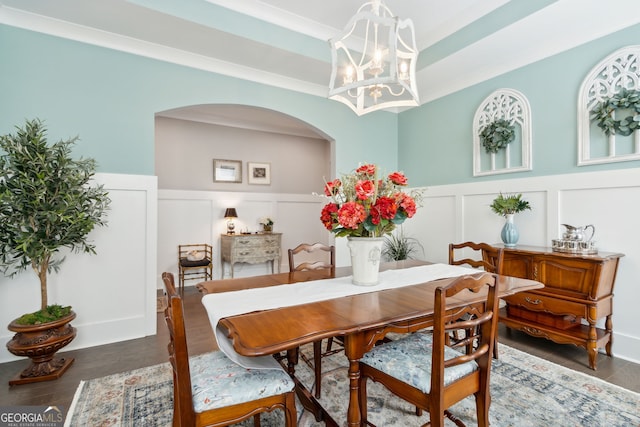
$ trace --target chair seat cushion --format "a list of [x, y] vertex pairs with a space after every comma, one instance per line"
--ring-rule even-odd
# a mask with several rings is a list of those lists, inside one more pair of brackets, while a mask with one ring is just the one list
[[242, 367], [233, 362], [219, 350], [190, 358], [189, 362], [191, 375], [194, 410], [198, 413], [211, 409], [223, 407], [255, 400], [284, 393], [290, 391], [294, 388], [294, 382], [283, 369], [270, 369], [250, 370]]
[[[428, 333], [413, 333], [397, 340], [382, 344], [375, 347], [363, 356], [361, 362], [410, 385], [428, 394], [431, 386], [432, 352], [432, 335]], [[446, 368], [444, 382], [445, 386], [477, 370], [478, 366], [474, 360], [466, 363]], [[461, 355], [458, 351], [449, 347], [445, 346], [445, 360]]]
[[205, 259], [191, 261], [186, 258], [181, 258], [180, 261], [180, 265], [183, 267], [202, 267], [207, 266], [212, 262], [207, 258], [203, 258]]

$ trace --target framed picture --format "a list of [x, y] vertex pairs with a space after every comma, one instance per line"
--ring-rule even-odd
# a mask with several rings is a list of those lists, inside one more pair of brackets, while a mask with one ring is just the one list
[[271, 181], [270, 170], [270, 163], [264, 163], [248, 162], [248, 183], [253, 184], [270, 185]]
[[231, 160], [213, 159], [214, 182], [242, 183], [242, 161]]

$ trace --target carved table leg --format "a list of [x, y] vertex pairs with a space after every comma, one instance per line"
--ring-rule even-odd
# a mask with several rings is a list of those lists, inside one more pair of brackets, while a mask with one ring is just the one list
[[588, 354], [589, 362], [589, 367], [594, 370], [598, 368], [596, 366], [597, 354], [597, 333], [596, 329], [595, 322], [589, 321], [589, 329], [588, 336], [586, 344], [586, 349]]
[[606, 352], [607, 355], [611, 357], [612, 355], [612, 343], [613, 339], [612, 322], [612, 315], [607, 315], [606, 318], [605, 324], [605, 328], [609, 336], [609, 339], [605, 346]]
[[290, 376], [294, 377], [295, 375], [295, 366], [298, 362], [299, 358], [299, 348], [297, 348], [293, 349], [287, 350], [287, 369]]
[[349, 387], [349, 402], [347, 414], [347, 425], [350, 427], [361, 427], [361, 418], [358, 395], [360, 374], [359, 367], [359, 361], [364, 353], [364, 338], [361, 333], [345, 336], [344, 341], [344, 345], [345, 353], [349, 361], [348, 375], [350, 384]]

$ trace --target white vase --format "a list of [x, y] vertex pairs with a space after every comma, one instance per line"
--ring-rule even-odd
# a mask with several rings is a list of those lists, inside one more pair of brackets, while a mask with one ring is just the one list
[[372, 286], [378, 284], [379, 268], [383, 242], [384, 238], [360, 237], [348, 237], [348, 245], [351, 255], [352, 273], [352, 283], [356, 285], [365, 286]]

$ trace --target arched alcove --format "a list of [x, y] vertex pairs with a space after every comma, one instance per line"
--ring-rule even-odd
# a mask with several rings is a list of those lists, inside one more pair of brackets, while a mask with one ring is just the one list
[[[226, 232], [225, 210], [232, 207], [237, 209], [236, 232], [258, 232], [260, 218], [269, 217], [275, 221], [274, 232], [281, 233], [281, 249], [280, 268], [286, 268], [283, 253], [301, 242], [333, 243], [333, 238], [318, 219], [325, 199], [313, 193], [322, 193], [325, 178], [330, 180], [335, 171], [335, 142], [321, 131], [294, 117], [272, 110], [242, 105], [194, 105], [158, 112], [155, 116], [155, 164], [158, 181], [158, 275], [164, 271], [177, 271], [177, 244], [208, 243], [212, 245], [214, 262], [213, 279], [221, 279], [220, 236]], [[228, 165], [242, 167], [240, 182], [214, 182], [213, 159], [225, 160]], [[250, 184], [247, 175], [249, 162], [268, 165], [270, 172], [269, 184]], [[265, 263], [248, 264], [235, 267], [236, 277], [266, 274], [270, 272]]]

